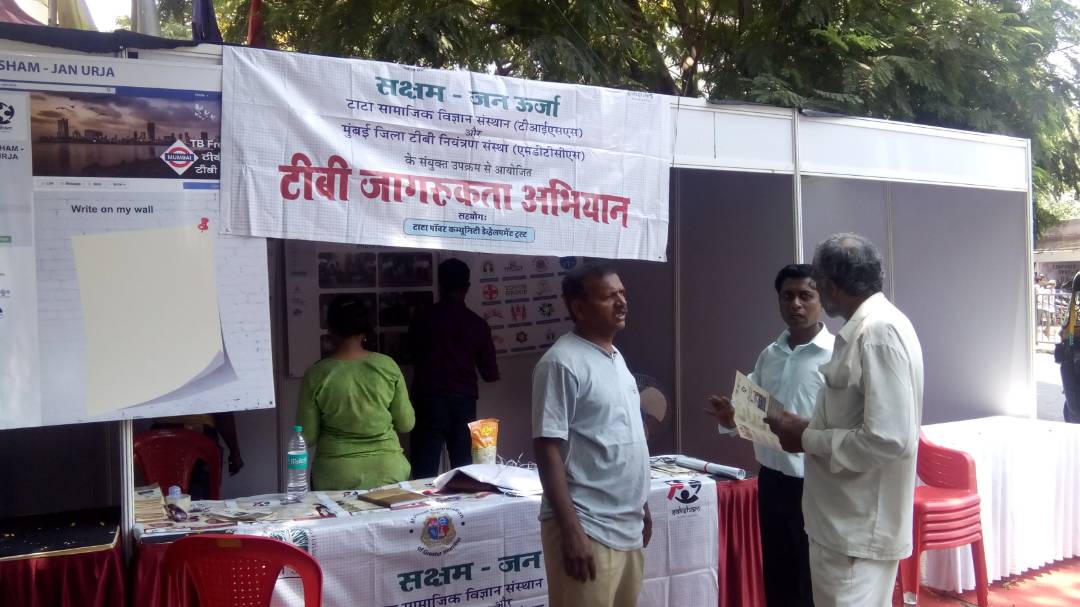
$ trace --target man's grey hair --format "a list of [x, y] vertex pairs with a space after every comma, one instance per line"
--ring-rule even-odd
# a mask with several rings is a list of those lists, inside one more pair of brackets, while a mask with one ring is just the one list
[[862, 236], [852, 233], [843, 233], [831, 236], [817, 246], [813, 262], [813, 270], [816, 279], [829, 279], [841, 290], [850, 295], [857, 296], [871, 295], [883, 291], [883, 264], [881, 255], [873, 243]]

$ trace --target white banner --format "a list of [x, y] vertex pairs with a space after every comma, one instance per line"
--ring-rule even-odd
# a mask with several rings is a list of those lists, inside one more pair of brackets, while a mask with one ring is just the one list
[[430, 70], [377, 62], [321, 57], [238, 47], [225, 47], [222, 174], [224, 234], [497, 253], [665, 260], [668, 228], [668, 181], [673, 141], [668, 97], [647, 93], [529, 81], [461, 71]]

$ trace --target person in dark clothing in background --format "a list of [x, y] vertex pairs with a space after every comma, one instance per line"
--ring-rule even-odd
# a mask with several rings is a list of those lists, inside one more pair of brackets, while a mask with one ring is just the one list
[[438, 266], [440, 298], [437, 303], [418, 311], [410, 325], [409, 340], [415, 366], [412, 398], [416, 415], [416, 424], [410, 436], [414, 478], [427, 478], [437, 475], [443, 446], [446, 445], [452, 468], [471, 464], [471, 440], [467, 424], [477, 419], [476, 407], [478, 392], [477, 375], [486, 382], [498, 381], [499, 377], [491, 331], [486, 321], [465, 305], [465, 297], [470, 286], [470, 269], [463, 261], [451, 257]]

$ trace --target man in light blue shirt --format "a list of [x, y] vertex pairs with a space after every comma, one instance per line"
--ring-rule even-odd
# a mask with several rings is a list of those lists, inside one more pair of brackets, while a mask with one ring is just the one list
[[[821, 307], [817, 289], [811, 277], [811, 265], [794, 263], [781, 269], [774, 282], [781, 316], [789, 328], [762, 351], [749, 378], [769, 392], [789, 411], [804, 417], [812, 415], [818, 393], [824, 384], [824, 379], [818, 368], [829, 361], [832, 354], [834, 338], [820, 321]], [[813, 607], [810, 578], [809, 551], [801, 507], [804, 470], [803, 455], [790, 453], [754, 444], [755, 456], [761, 466], [759, 474], [759, 512], [766, 600], [768, 607]], [[709, 396], [712, 412], [719, 420], [721, 434], [729, 433], [735, 428], [734, 411], [728, 398]]]

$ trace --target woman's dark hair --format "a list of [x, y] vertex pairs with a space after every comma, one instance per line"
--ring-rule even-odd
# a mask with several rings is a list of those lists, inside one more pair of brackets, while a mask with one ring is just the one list
[[373, 324], [369, 317], [369, 311], [360, 297], [355, 295], [340, 295], [331, 302], [328, 310], [327, 321], [330, 332], [338, 338], [347, 338], [359, 335], [373, 336]]

